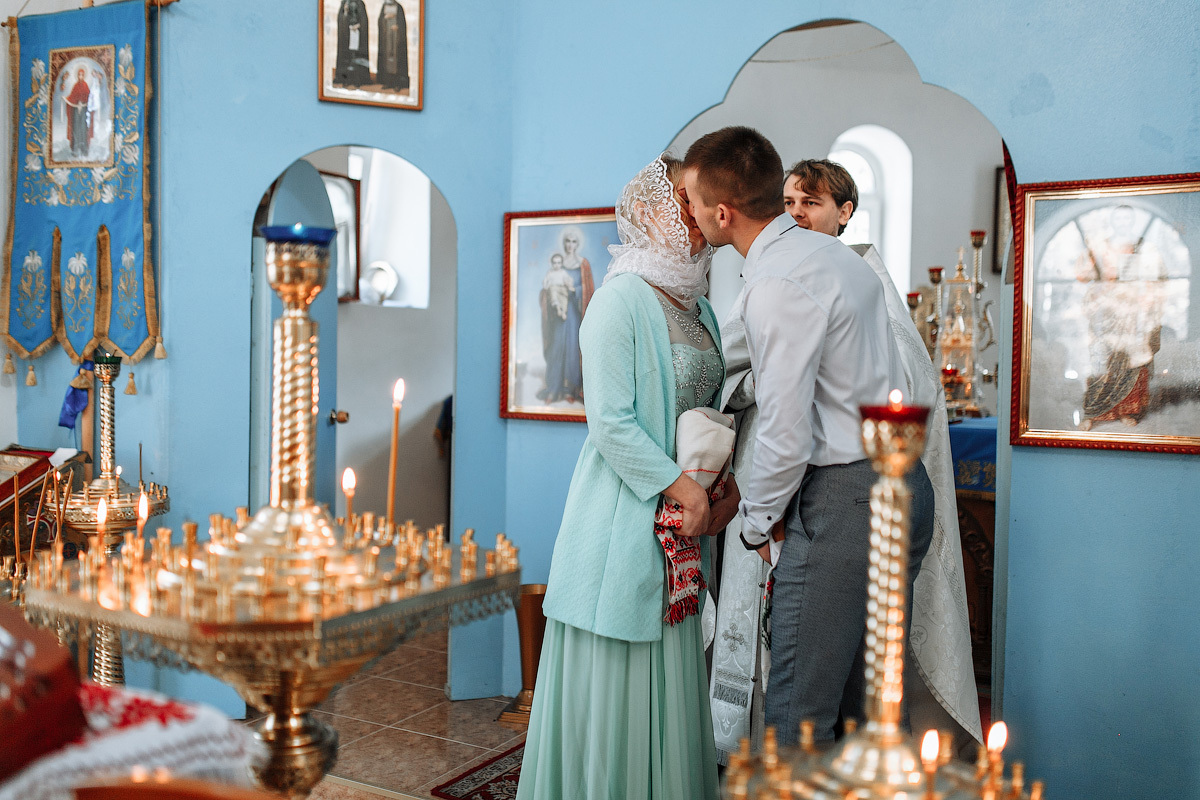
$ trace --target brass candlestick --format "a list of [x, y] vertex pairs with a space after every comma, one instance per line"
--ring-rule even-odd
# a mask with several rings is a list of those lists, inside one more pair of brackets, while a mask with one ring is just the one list
[[940, 266], [928, 267], [929, 279], [934, 288], [935, 294], [932, 313], [926, 320], [929, 326], [930, 345], [936, 348], [939, 338], [942, 309], [942, 290], [941, 286], [944, 268]]
[[920, 326], [917, 315], [917, 310], [920, 304], [922, 297], [920, 292], [909, 292], [906, 297], [908, 306], [910, 310], [910, 315], [915, 325]]
[[831, 775], [848, 786], [917, 788], [923, 782], [919, 752], [901, 728], [901, 713], [908, 605], [908, 562], [911, 496], [904, 478], [924, 452], [928, 408], [900, 406], [898, 397], [889, 406], [863, 408], [862, 437], [865, 453], [880, 476], [871, 493], [871, 558], [866, 641], [866, 725], [844, 738], [829, 763]]
[[522, 690], [506, 707], [497, 720], [503, 725], [519, 729], [527, 728], [529, 723], [533, 697], [546, 621], [542, 608], [546, 588], [546, 584], [528, 584], [520, 587], [520, 596], [517, 614], [520, 648], [522, 680]]
[[[63, 519], [69, 527], [87, 535], [92, 548], [100, 550], [106, 559], [114, 557], [120, 550], [125, 534], [137, 526], [139, 499], [143, 492], [147, 495], [149, 516], [159, 516], [170, 509], [167, 487], [152, 483], [133, 487], [121, 478], [115, 460], [115, 382], [120, 373], [121, 357], [101, 354], [93, 356], [99, 423], [99, 474], [79, 494], [72, 494], [64, 506]], [[96, 682], [108, 686], [124, 684], [123, 656], [120, 632], [107, 626], [98, 626], [93, 641], [91, 675]], [[98, 509], [100, 498], [106, 502], [106, 519], [102, 525], [98, 519]]]
[[983, 230], [971, 230], [970, 235], [973, 251], [973, 288], [976, 299], [981, 299], [983, 291], [986, 285], [982, 280], [982, 249], [986, 242], [987, 238], [987, 232]]
[[123, 630], [139, 656], [208, 672], [232, 685], [248, 704], [267, 713], [256, 733], [268, 745], [269, 759], [258, 774], [265, 786], [289, 797], [304, 797], [336, 761], [337, 733], [309, 712], [339, 684], [367, 663], [413, 635], [448, 624], [462, 624], [511, 608], [520, 580], [516, 549], [504, 538], [484, 558], [493, 568], [479, 577], [479, 555], [472, 541], [457, 554], [435, 534], [423, 538], [411, 524], [397, 533], [368, 513], [342, 531], [314, 497], [319, 332], [307, 309], [327, 281], [331, 231], [296, 227], [264, 229], [268, 279], [285, 306], [274, 326], [271, 487], [269, 503], [252, 516], [240, 508], [235, 519], [211, 515], [208, 542], [197, 542], [197, 525], [185, 523], [183, 546], [173, 546], [169, 529], [161, 529], [147, 552], [144, 542], [128, 533], [122, 552], [108, 558], [95, 551], [79, 565], [58, 570], [42, 563], [26, 594], [27, 615], [48, 626], [63, 621], [77, 636], [100, 625]]

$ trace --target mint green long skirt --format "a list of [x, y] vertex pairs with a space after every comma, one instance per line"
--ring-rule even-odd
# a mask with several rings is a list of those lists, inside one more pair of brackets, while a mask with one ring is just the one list
[[719, 800], [716, 754], [712, 730], [700, 618], [694, 615], [674, 627], [665, 625], [661, 642], [630, 642], [599, 636], [552, 619], [547, 622], [516, 800]]

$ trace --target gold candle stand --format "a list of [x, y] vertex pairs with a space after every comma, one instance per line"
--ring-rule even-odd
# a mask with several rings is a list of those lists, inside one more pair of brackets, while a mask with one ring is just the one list
[[285, 305], [274, 325], [272, 447], [269, 503], [252, 516], [243, 507], [234, 519], [211, 515], [208, 542], [198, 541], [198, 525], [186, 522], [181, 546], [164, 527], [148, 545], [129, 535], [120, 554], [89, 553], [77, 564], [59, 568], [49, 558], [38, 564], [26, 590], [26, 616], [46, 626], [64, 625], [75, 638], [105, 626], [123, 631], [133, 656], [210, 673], [233, 686], [248, 704], [267, 713], [255, 730], [270, 754], [258, 777], [267, 788], [290, 797], [305, 797], [337, 759], [337, 732], [309, 713], [337, 684], [411, 636], [449, 624], [457, 625], [511, 609], [520, 583], [517, 549], [501, 534], [494, 550], [481, 553], [470, 535], [457, 550], [433, 533], [423, 537], [412, 524], [395, 529], [367, 514], [340, 527], [314, 498], [319, 332], [307, 309], [327, 281], [331, 231], [296, 227], [264, 229], [268, 280]]
[[[65, 524], [87, 536], [92, 548], [101, 550], [105, 558], [112, 558], [120, 551], [126, 533], [137, 527], [139, 501], [142, 493], [147, 495], [149, 517], [161, 515], [170, 509], [167, 487], [152, 483], [134, 488], [121, 478], [115, 463], [115, 382], [120, 373], [121, 359], [117, 356], [98, 354], [93, 357], [99, 424], [99, 474], [79, 493], [72, 494], [65, 504], [63, 512]], [[98, 626], [93, 640], [91, 675], [96, 682], [108, 686], [124, 684], [123, 657], [120, 631], [106, 626]], [[100, 498], [105, 499], [107, 515], [104, 525], [99, 525], [97, 515]]]

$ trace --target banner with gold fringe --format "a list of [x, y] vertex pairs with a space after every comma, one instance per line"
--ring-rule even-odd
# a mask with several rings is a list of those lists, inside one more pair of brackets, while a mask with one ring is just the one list
[[37, 358], [57, 341], [76, 364], [100, 346], [137, 362], [160, 342], [154, 270], [150, 251], [150, 193], [146, 184], [147, 9], [141, 0], [133, 0], [61, 13], [23, 17], [9, 24], [14, 106], [14, 138], [10, 217], [0, 289], [0, 328], [14, 353], [23, 358]]

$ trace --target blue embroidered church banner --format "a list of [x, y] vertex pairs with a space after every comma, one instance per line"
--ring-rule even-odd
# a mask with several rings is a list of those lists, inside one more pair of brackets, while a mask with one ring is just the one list
[[146, 189], [146, 6], [138, 0], [55, 14], [21, 17], [9, 34], [14, 86], [14, 138], [12, 203], [0, 297], [0, 327], [13, 351], [23, 358], [36, 358], [58, 342], [76, 363], [99, 346], [137, 362], [160, 341], [154, 273], [150, 248], [149, 193]]

